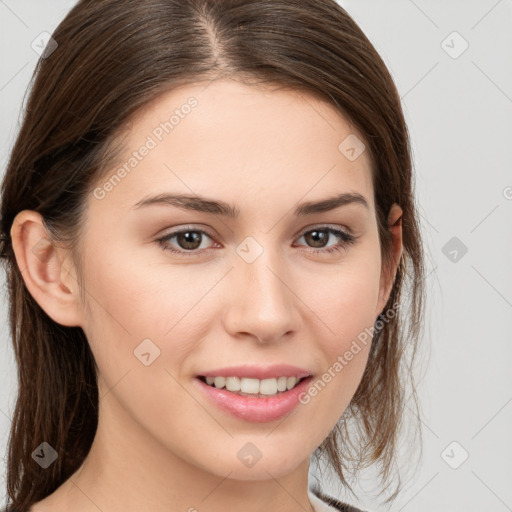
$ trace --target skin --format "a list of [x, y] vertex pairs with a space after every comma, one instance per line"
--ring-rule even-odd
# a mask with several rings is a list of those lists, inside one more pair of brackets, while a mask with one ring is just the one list
[[[52, 494], [32, 507], [31, 511], [172, 511], [277, 510], [284, 512], [313, 510], [307, 495], [309, 460], [313, 451], [327, 437], [354, 395], [365, 368], [370, 342], [308, 403], [300, 405], [282, 420], [255, 424], [231, 416], [213, 406], [194, 384], [195, 375], [213, 368], [251, 362], [262, 364], [289, 363], [321, 376], [366, 328], [370, 328], [385, 306], [402, 250], [401, 209], [394, 204], [388, 219], [394, 242], [394, 268], [383, 274], [368, 152], [351, 162], [337, 148], [351, 132], [364, 139], [332, 106], [310, 95], [287, 90], [270, 90], [225, 79], [186, 86], [161, 95], [130, 122], [121, 166], [171, 112], [193, 95], [199, 104], [102, 199], [88, 197], [87, 222], [82, 245], [86, 302], [82, 303], [70, 253], [50, 240], [36, 211], [19, 212], [11, 232], [16, 258], [29, 292], [56, 323], [83, 328], [99, 368], [100, 412], [98, 430], [90, 452], [81, 468]], [[241, 211], [238, 219], [162, 205], [133, 209], [134, 205], [146, 196], [166, 192], [196, 194], [229, 202]], [[302, 218], [291, 215], [297, 203], [324, 199], [343, 192], [358, 192], [368, 200], [369, 210], [356, 203]], [[208, 232], [195, 247], [196, 257], [179, 256], [163, 249], [156, 239], [188, 225]], [[336, 253], [314, 252], [340, 244], [341, 240], [332, 232], [322, 245], [303, 235], [325, 224], [357, 235], [355, 243]], [[147, 337], [160, 349], [160, 356], [146, 367], [134, 355], [135, 348]], [[264, 251], [249, 265], [235, 250], [248, 237], [253, 237]], [[256, 464], [247, 468], [236, 454], [249, 441], [263, 454]], [[167, 245], [186, 252], [176, 236]], [[38, 243], [38, 256], [31, 250]]]

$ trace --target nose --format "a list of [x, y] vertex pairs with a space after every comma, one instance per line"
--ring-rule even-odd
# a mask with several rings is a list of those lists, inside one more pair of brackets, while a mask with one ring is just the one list
[[236, 338], [251, 338], [261, 343], [270, 343], [282, 341], [285, 335], [289, 336], [298, 330], [300, 319], [299, 304], [303, 304], [294, 293], [292, 271], [286, 269], [286, 263], [276, 257], [272, 256], [270, 250], [264, 250], [256, 260], [250, 263], [241, 258], [235, 258], [235, 265], [230, 273], [229, 282], [225, 285], [229, 286], [229, 298], [224, 319], [226, 331]]

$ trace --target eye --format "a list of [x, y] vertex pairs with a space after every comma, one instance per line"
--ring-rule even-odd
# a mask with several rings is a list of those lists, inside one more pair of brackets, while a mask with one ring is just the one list
[[[356, 239], [354, 235], [335, 228], [323, 226], [319, 226], [303, 233], [300, 238], [304, 237], [307, 242], [315, 247], [307, 249], [307, 252], [311, 252], [315, 254], [339, 252], [354, 243]], [[213, 239], [206, 231], [189, 227], [168, 234], [156, 240], [164, 250], [180, 255], [187, 256], [198, 256], [209, 249], [201, 248], [204, 237]], [[335, 235], [339, 240], [338, 244], [325, 248], [324, 244], [328, 242], [331, 235]], [[178, 249], [171, 246], [170, 241], [176, 239]]]
[[[324, 227], [319, 226], [311, 230], [306, 231], [300, 238], [304, 237], [308, 243], [312, 243], [315, 247], [307, 252], [320, 253], [329, 253], [338, 252], [346, 248], [355, 242], [356, 238], [355, 236], [341, 230], [326, 226]], [[327, 248], [324, 248], [323, 244], [329, 240], [330, 235], [335, 235], [340, 240], [338, 244]], [[320, 249], [316, 248], [320, 244]]]
[[[211, 238], [208, 233], [203, 230], [187, 227], [187, 228], [179, 230], [164, 236], [156, 240], [163, 248], [165, 250], [185, 256], [196, 256], [205, 251], [197, 251], [196, 249], [200, 248], [202, 240], [204, 236]], [[169, 242], [176, 237], [176, 241], [181, 248], [182, 249], [176, 249], [169, 245]]]

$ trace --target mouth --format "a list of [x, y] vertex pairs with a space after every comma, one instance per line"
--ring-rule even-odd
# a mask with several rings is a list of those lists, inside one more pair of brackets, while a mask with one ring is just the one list
[[[200, 393], [204, 396], [208, 404], [221, 411], [246, 422], [262, 423], [275, 421], [289, 414], [297, 408], [301, 402], [301, 396], [306, 393], [312, 379], [312, 375], [298, 378], [294, 377], [286, 377], [286, 386], [283, 390], [284, 378], [271, 378], [262, 380], [251, 378], [239, 378], [240, 389], [237, 390], [236, 378], [198, 375], [194, 380]], [[280, 379], [280, 387], [276, 391], [278, 379]], [[290, 389], [288, 389], [288, 379], [290, 379]], [[248, 393], [241, 389], [252, 391]]]
[[312, 377], [311, 375], [300, 377], [290, 376], [262, 379], [242, 377], [230, 376], [226, 377], [222, 376], [213, 377], [200, 375], [197, 378], [207, 385], [215, 389], [227, 391], [240, 396], [263, 398], [278, 396], [284, 394], [298, 386], [303, 381]]
[[245, 363], [200, 370], [193, 380], [199, 394], [204, 397], [205, 408], [213, 408], [247, 422], [269, 422], [277, 420], [290, 413], [304, 403], [302, 397], [307, 394], [310, 383], [313, 378], [313, 371], [305, 366], [298, 366], [283, 362], [276, 362], [272, 364]]

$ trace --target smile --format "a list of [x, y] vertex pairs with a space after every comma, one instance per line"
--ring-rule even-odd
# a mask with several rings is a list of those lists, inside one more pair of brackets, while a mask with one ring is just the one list
[[243, 396], [249, 395], [258, 396], [273, 396], [292, 389], [300, 382], [301, 378], [293, 376], [288, 377], [284, 376], [275, 378], [260, 379], [232, 376], [227, 377], [219, 376], [214, 377], [202, 377], [207, 384], [218, 389], [226, 388], [229, 391], [237, 393]]
[[[281, 389], [284, 381], [282, 377], [262, 380], [249, 378], [242, 378], [234, 377], [231, 381], [229, 377], [214, 377], [213, 383], [207, 383], [206, 377], [200, 376], [193, 379], [202, 394], [206, 397], [208, 405], [237, 418], [251, 422], [268, 422], [277, 420], [292, 412], [300, 403], [299, 396], [306, 391], [313, 376], [304, 377], [298, 380], [294, 377], [287, 377], [287, 385], [285, 390], [279, 392], [277, 380], [281, 379], [280, 383]], [[226, 383], [230, 386], [236, 386], [236, 378], [239, 382], [240, 390], [231, 391], [226, 388]], [[264, 391], [273, 391], [276, 387], [276, 392], [272, 394], [262, 393], [262, 386]], [[246, 393], [241, 389], [252, 389], [252, 393]], [[223, 387], [216, 388], [215, 383], [216, 378], [219, 385]], [[258, 394], [253, 393], [258, 384]], [[288, 382], [290, 382], [290, 389], [288, 389]], [[264, 381], [275, 381], [269, 383]]]

